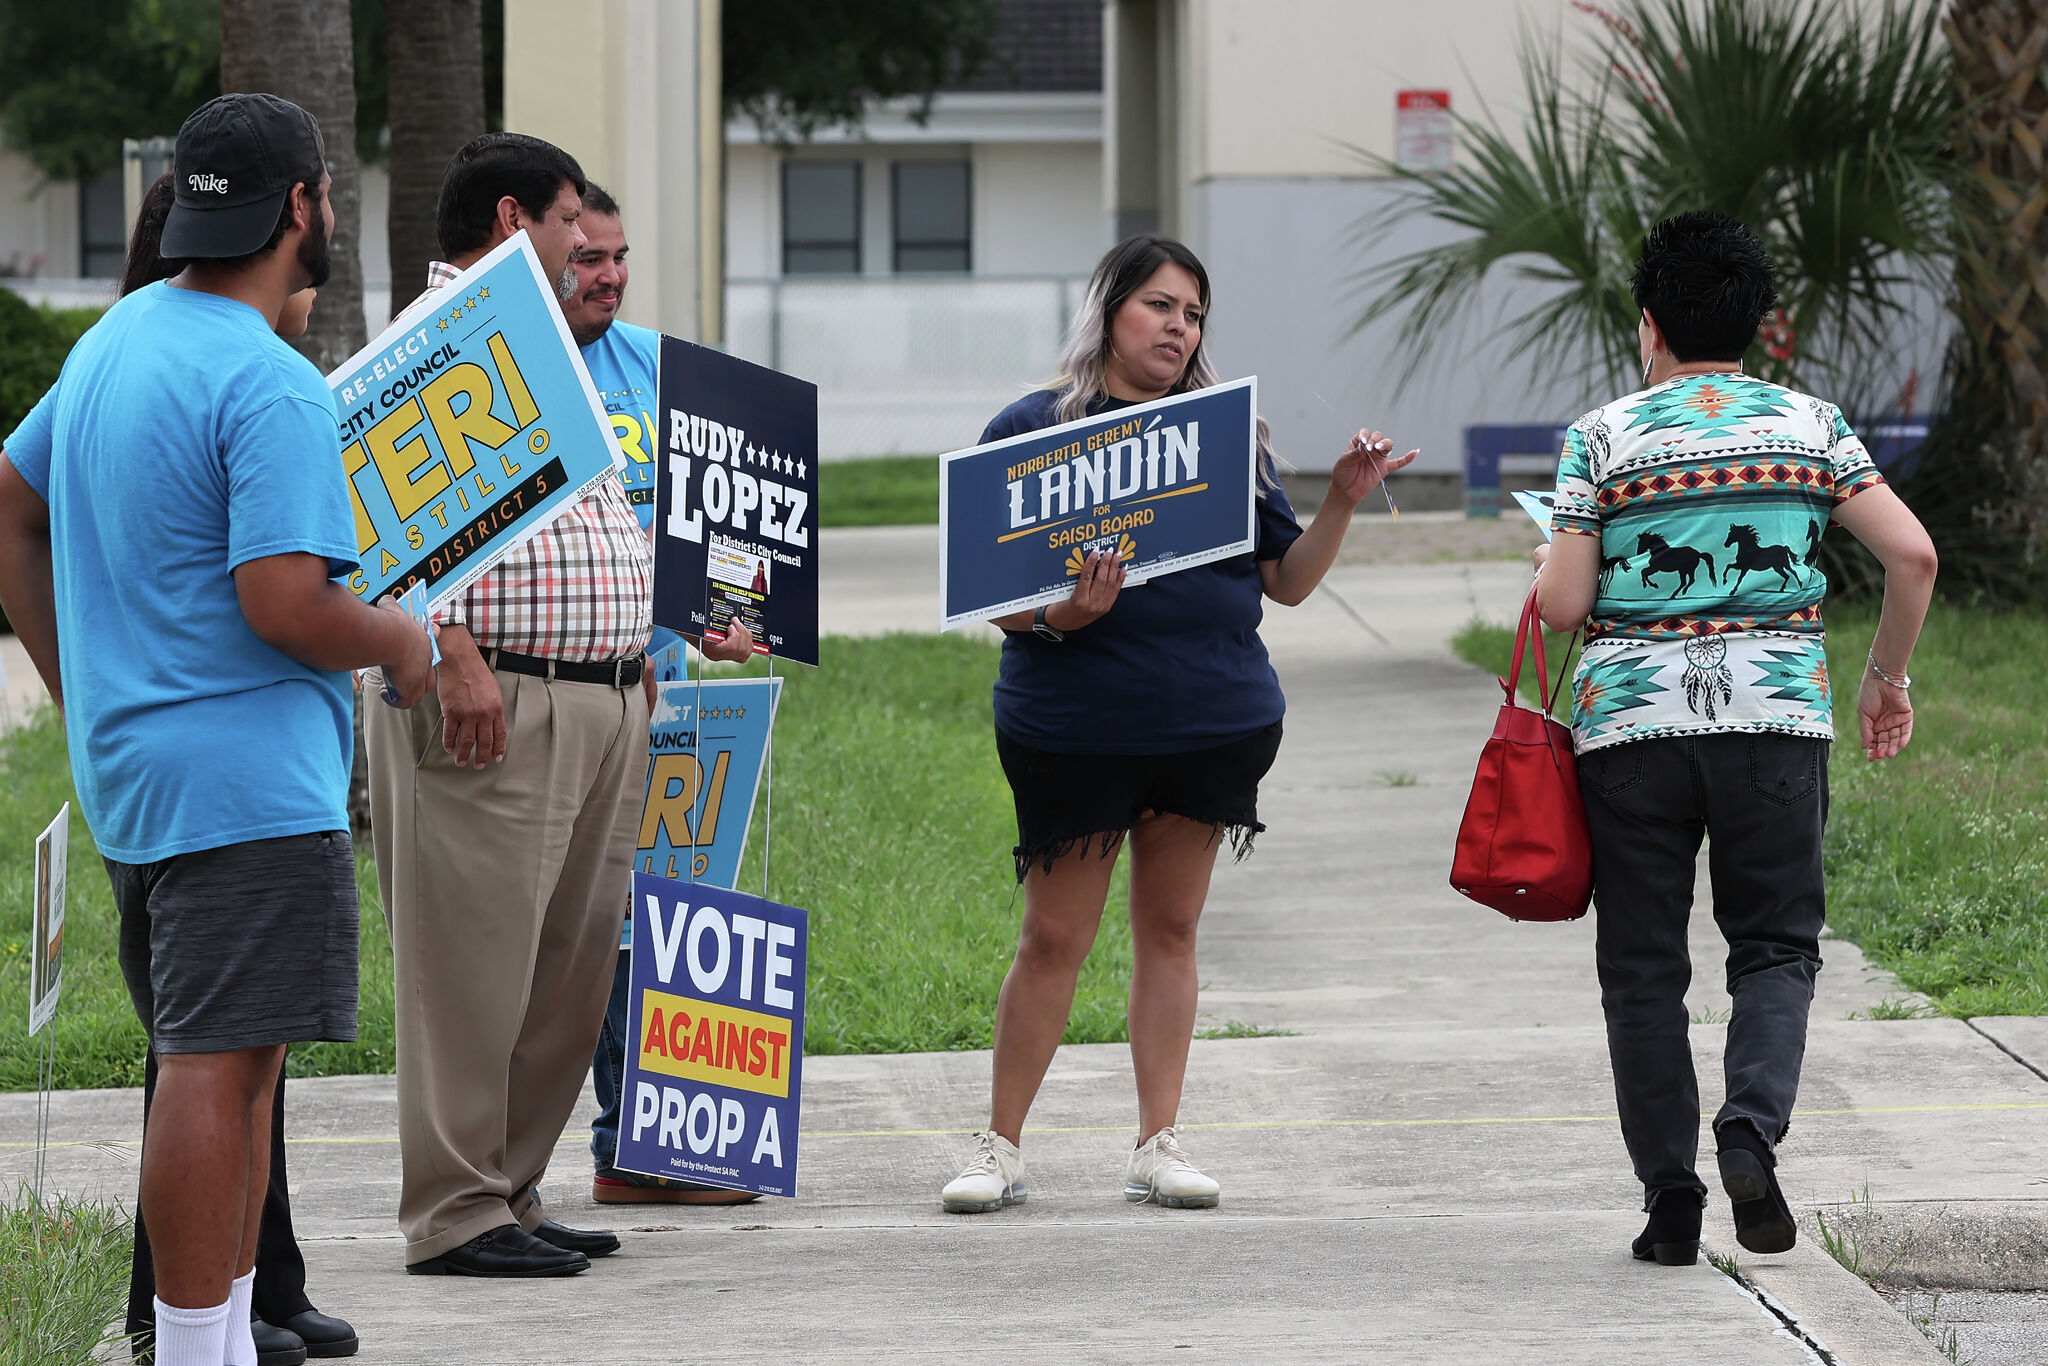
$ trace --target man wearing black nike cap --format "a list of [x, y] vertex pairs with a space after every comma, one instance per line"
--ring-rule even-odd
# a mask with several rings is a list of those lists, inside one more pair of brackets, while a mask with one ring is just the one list
[[235, 94], [205, 104], [180, 130], [161, 252], [183, 271], [121, 298], [70, 352], [52, 400], [39, 405], [0, 451], [0, 600], [64, 716], [78, 798], [114, 885], [121, 967], [162, 1069], [142, 1159], [141, 1200], [156, 1252], [156, 1366], [257, 1366], [249, 1319], [259, 1215], [267, 1181], [272, 1093], [287, 1044], [355, 1039], [357, 901], [345, 803], [352, 743], [350, 669], [380, 665], [403, 706], [431, 686], [429, 637], [396, 605], [367, 606], [333, 579], [356, 566], [357, 542], [331, 396], [321, 374], [275, 335], [287, 298], [326, 279], [331, 215], [319, 127], [301, 108], [269, 95]]

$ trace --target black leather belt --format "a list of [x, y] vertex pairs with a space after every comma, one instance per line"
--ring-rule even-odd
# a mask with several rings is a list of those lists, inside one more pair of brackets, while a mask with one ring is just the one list
[[493, 649], [484, 655], [493, 669], [552, 680], [604, 685], [623, 690], [640, 684], [645, 664], [644, 654], [605, 662], [570, 662]]

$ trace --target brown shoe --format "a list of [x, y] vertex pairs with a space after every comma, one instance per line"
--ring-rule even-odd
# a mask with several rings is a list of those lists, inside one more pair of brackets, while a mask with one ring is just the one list
[[726, 1206], [750, 1203], [761, 1198], [756, 1193], [640, 1175], [609, 1168], [595, 1175], [591, 1197], [598, 1204], [637, 1204], [641, 1203]]

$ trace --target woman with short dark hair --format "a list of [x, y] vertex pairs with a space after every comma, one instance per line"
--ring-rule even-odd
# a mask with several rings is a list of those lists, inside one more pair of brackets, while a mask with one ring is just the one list
[[[1181, 1208], [1217, 1205], [1221, 1186], [1193, 1166], [1175, 1127], [1197, 1004], [1195, 934], [1220, 844], [1227, 838], [1243, 858], [1258, 831], [1257, 788], [1278, 750], [1285, 700], [1258, 633], [1264, 596], [1292, 606], [1307, 598], [1333, 562], [1358, 502], [1417, 453], [1394, 458], [1379, 431], [1360, 431], [1338, 460], [1312, 526], [1301, 529], [1279, 483], [1264, 421], [1258, 422], [1257, 544], [1251, 553], [1162, 576], [1127, 594], [1118, 558], [1090, 554], [1069, 599], [996, 620], [1006, 633], [994, 701], [997, 750], [1014, 795], [1019, 832], [1014, 858], [1026, 901], [1020, 944], [998, 999], [990, 1122], [966, 1171], [943, 1189], [943, 1207], [954, 1212], [991, 1211], [1027, 1198], [1019, 1143], [1026, 1115], [1064, 1031], [1079, 972], [1095, 937], [1118, 854], [1131, 848], [1130, 911], [1134, 957], [1128, 1017], [1140, 1126], [1125, 1172], [1124, 1198]], [[1201, 344], [1211, 299], [1207, 272], [1188, 247], [1162, 236], [1136, 236], [1116, 246], [1096, 269], [1055, 381], [1004, 409], [982, 435], [985, 443], [1215, 384], [1217, 375]]]
[[1742, 359], [1777, 300], [1768, 256], [1753, 234], [1728, 214], [1696, 211], [1659, 222], [1646, 236], [1632, 281], [1646, 388], [1585, 415], [1569, 428], [1557, 478], [1553, 544], [1536, 547], [1538, 606], [1552, 629], [1588, 632], [1574, 687], [1573, 733], [1594, 858], [1597, 957], [1621, 1126], [1650, 1217], [1633, 1255], [1673, 1266], [1696, 1261], [1706, 1188], [1696, 1172], [1699, 1108], [1684, 997], [1692, 972], [1687, 936], [1698, 849], [1708, 833], [1715, 917], [1729, 945], [1725, 1100], [1714, 1122], [1719, 1171], [1741, 1245], [1762, 1254], [1790, 1249], [1797, 1229], [1776, 1177], [1776, 1149], [1791, 1124], [1824, 921], [1822, 849], [1833, 716], [1820, 610], [1828, 588], [1817, 547], [1830, 519], [1860, 540], [1886, 569], [1883, 611], [1856, 701], [1860, 743], [1870, 761], [1895, 757], [1912, 737], [1908, 664], [1930, 601], [1937, 556], [1924, 528], [1891, 490], [1835, 405], [1742, 373]]

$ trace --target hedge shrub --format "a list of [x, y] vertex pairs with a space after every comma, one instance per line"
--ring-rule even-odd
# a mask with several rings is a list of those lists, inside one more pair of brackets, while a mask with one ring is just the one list
[[[53, 310], [35, 307], [10, 290], [0, 286], [0, 443], [7, 437], [58, 376], [70, 347], [101, 313], [101, 309]], [[0, 633], [8, 630], [4, 614], [0, 612]]]

